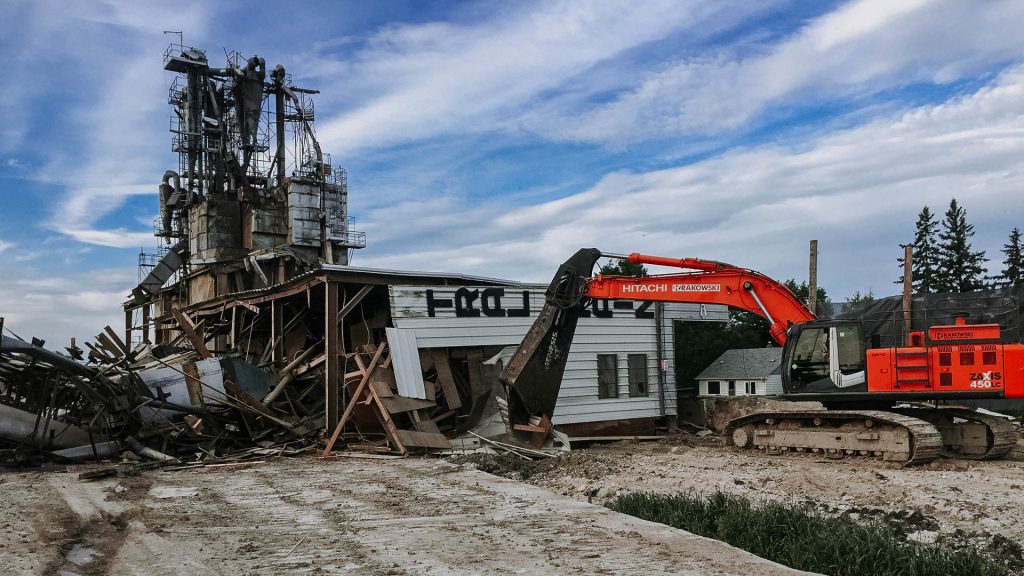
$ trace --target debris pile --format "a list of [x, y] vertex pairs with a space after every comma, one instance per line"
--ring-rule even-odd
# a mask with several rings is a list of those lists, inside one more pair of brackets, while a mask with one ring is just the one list
[[[315, 451], [326, 457], [336, 448], [375, 454], [403, 455], [415, 450], [495, 450], [535, 458], [547, 453], [487, 438], [475, 432], [498, 436], [507, 431], [498, 407], [504, 403], [494, 394], [481, 395], [483, 373], [465, 374], [466, 363], [453, 362], [447, 350], [408, 348], [388, 329], [380, 343], [366, 342], [351, 353], [337, 355], [344, 372], [340, 418], [332, 429], [325, 429], [325, 386], [326, 354], [322, 338], [297, 322], [306, 337], [269, 341], [252, 332], [255, 320], [233, 339], [242, 344], [215, 356], [209, 346], [223, 330], [214, 322], [195, 322], [178, 310], [173, 311], [179, 336], [160, 346], [144, 342], [130, 349], [109, 326], [89, 344], [88, 363], [81, 361], [83, 352], [73, 345], [68, 356], [44, 349], [41, 344], [4, 336], [0, 350], [0, 464], [27, 464], [50, 460], [142, 459], [158, 463], [222, 463]], [[281, 346], [279, 363], [272, 362], [274, 344]], [[454, 445], [448, 438], [463, 435]]]

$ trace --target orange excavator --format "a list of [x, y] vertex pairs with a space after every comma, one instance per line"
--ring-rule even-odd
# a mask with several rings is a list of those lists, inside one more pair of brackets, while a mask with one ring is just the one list
[[[754, 313], [769, 321], [771, 337], [782, 347], [782, 380], [785, 400], [821, 402], [825, 409], [760, 411], [729, 421], [723, 432], [725, 444], [769, 453], [810, 452], [832, 457], [862, 456], [912, 464], [923, 463], [944, 455], [976, 459], [998, 459], [1011, 451], [1017, 439], [1016, 427], [1006, 419], [959, 407], [917, 405], [912, 403], [974, 399], [1024, 398], [1024, 344], [1002, 342], [998, 324], [968, 324], [961, 315], [953, 324], [908, 334], [905, 346], [890, 348], [869, 345], [858, 322], [847, 320], [818, 320], [784, 285], [755, 271], [709, 260], [605, 253], [583, 248], [561, 266], [546, 291], [546, 305], [499, 377], [507, 392], [510, 423], [529, 430], [529, 423], [552, 417], [578, 318], [590, 298], [720, 304]], [[687, 272], [639, 277], [592, 275], [593, 267], [601, 257], [624, 259], [631, 263], [682, 268]]]

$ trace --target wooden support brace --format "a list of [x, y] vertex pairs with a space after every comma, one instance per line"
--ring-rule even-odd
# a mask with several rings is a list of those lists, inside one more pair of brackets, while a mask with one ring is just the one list
[[180, 310], [176, 308], [172, 308], [171, 313], [177, 321], [181, 330], [189, 340], [198, 354], [203, 358], [211, 358], [212, 354], [206, 346], [205, 341], [196, 329], [196, 325]]
[[338, 312], [337, 321], [340, 322], [360, 303], [373, 287], [372, 285], [364, 285], [351, 300], [347, 302], [343, 308]]
[[348, 403], [344, 412], [338, 422], [322, 454], [325, 457], [329, 454], [341, 433], [345, 424], [352, 413], [361, 394], [367, 389], [370, 378], [370, 374], [377, 365], [382, 355], [387, 348], [386, 344], [382, 344], [377, 350], [367, 370], [363, 375]]

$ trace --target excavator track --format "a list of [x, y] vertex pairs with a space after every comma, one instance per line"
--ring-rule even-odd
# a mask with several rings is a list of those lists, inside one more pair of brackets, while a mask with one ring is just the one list
[[943, 439], [938, 427], [925, 420], [896, 412], [869, 410], [857, 411], [829, 410], [827, 411], [759, 412], [732, 420], [727, 424], [723, 433], [725, 444], [745, 449], [760, 449], [772, 454], [791, 452], [808, 452], [821, 454], [829, 458], [870, 457], [911, 465], [927, 463], [942, 455]]
[[940, 431], [946, 456], [980, 460], [990, 460], [1003, 458], [1012, 451], [1016, 444], [1018, 434], [1016, 426], [1010, 421], [1001, 417], [980, 413], [967, 408], [951, 407], [915, 408], [899, 409], [898, 413], [930, 422]]

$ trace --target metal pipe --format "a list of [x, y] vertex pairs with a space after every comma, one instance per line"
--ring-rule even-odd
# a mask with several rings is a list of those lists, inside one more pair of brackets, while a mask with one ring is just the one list
[[754, 290], [752, 283], [746, 281], [743, 286], [751, 295], [764, 315], [771, 325], [775, 326], [775, 321], [761, 301], [757, 294]]
[[318, 348], [318, 345], [314, 345], [306, 350], [285, 367], [281, 372], [284, 376], [270, 392], [264, 397], [263, 402], [265, 404], [272, 402], [281, 394], [287, 384], [293, 380], [292, 370], [308, 359]]
[[137, 454], [142, 457], [161, 462], [178, 462], [179, 460], [174, 457], [145, 446], [138, 440], [132, 436], [127, 436], [125, 439], [126, 444]]

